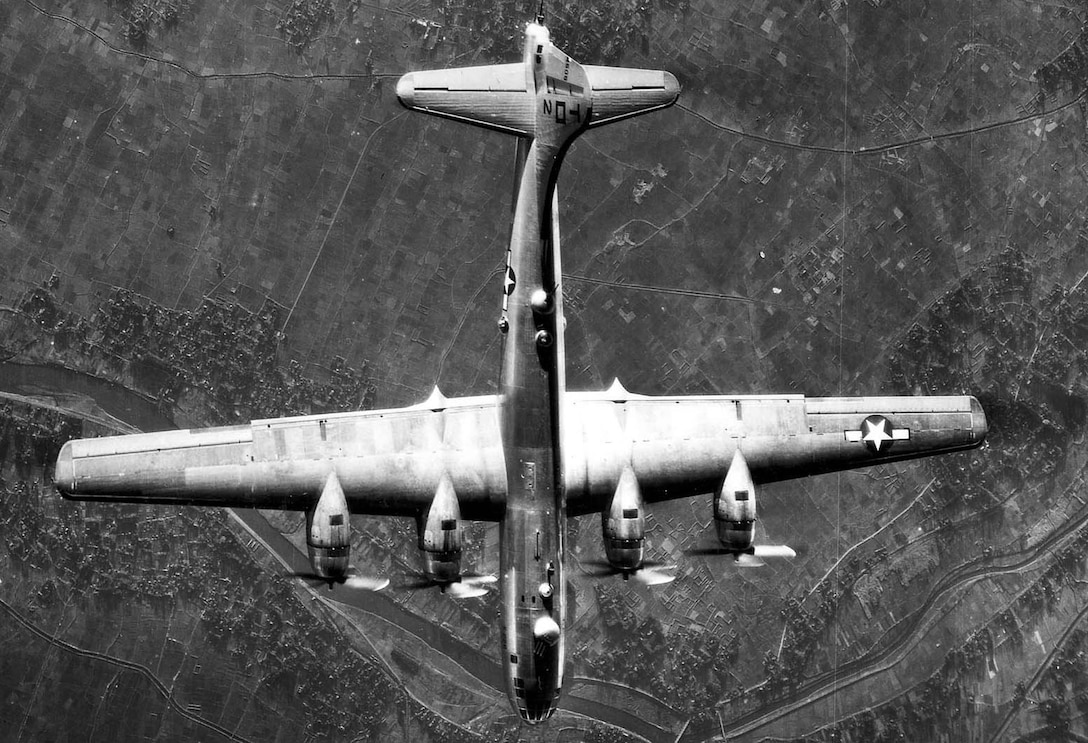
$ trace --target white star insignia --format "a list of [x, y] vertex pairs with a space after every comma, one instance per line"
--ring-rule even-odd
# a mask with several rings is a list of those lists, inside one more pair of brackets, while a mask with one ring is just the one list
[[888, 420], [883, 418], [874, 421], [867, 419], [863, 422], [864, 431], [861, 441], [872, 444], [878, 453], [881, 449], [884, 442], [892, 440], [892, 436], [886, 431]]
[[861, 429], [844, 431], [845, 439], [851, 442], [862, 443], [875, 453], [880, 453], [891, 447], [892, 442], [910, 440], [910, 428], [890, 428], [889, 422], [885, 417], [878, 415], [872, 415], [863, 420]]
[[511, 294], [516, 284], [516, 281], [513, 269], [508, 265], [504, 281], [504, 292], [507, 296]]

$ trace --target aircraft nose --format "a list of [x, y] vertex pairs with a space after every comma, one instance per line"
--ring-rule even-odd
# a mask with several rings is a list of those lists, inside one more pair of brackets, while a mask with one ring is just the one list
[[413, 73], [407, 73], [398, 80], [396, 88], [396, 94], [400, 103], [407, 108], [411, 108], [414, 104], [414, 97], [415, 89]]

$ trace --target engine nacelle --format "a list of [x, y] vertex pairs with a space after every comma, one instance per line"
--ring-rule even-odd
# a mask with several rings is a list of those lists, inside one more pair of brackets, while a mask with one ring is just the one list
[[626, 571], [634, 571], [640, 568], [643, 562], [645, 529], [644, 507], [640, 489], [636, 478], [630, 467], [626, 467], [622, 472], [608, 511], [602, 513], [602, 532], [606, 555], [609, 563], [615, 568]]
[[425, 518], [420, 521], [419, 545], [424, 557], [424, 572], [428, 579], [440, 583], [451, 583], [461, 580], [461, 561], [463, 538], [463, 530], [458, 500], [451, 482], [448, 476], [444, 476], [440, 482]]
[[727, 550], [740, 553], [751, 549], [753, 545], [754, 525], [756, 518], [756, 496], [754, 483], [745, 459], [738, 447], [723, 482], [714, 494], [714, 514], [718, 539]]
[[342, 581], [347, 576], [350, 562], [350, 519], [344, 492], [335, 473], [331, 473], [327, 479], [316, 507], [307, 514], [307, 545], [310, 560], [316, 575], [331, 581]]

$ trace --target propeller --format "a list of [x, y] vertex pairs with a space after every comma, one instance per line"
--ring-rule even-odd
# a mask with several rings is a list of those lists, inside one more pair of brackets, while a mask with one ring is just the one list
[[791, 558], [796, 557], [796, 552], [791, 548], [785, 545], [756, 545], [742, 551], [733, 550], [721, 546], [706, 548], [696, 548], [685, 550], [685, 554], [696, 555], [733, 555], [736, 567], [759, 567], [766, 564], [763, 558]]
[[473, 598], [485, 595], [489, 592], [488, 586], [497, 582], [497, 576], [490, 574], [463, 574], [458, 581], [445, 582], [432, 579], [422, 573], [418, 573], [415, 580], [399, 584], [399, 587], [414, 589], [425, 589], [437, 586], [441, 592], [455, 599]]
[[309, 581], [327, 584], [331, 590], [337, 585], [341, 585], [351, 589], [369, 591], [379, 591], [385, 588], [390, 584], [390, 580], [385, 577], [361, 575], [353, 567], [346, 576], [338, 577], [327, 577], [314, 572], [300, 571], [289, 573], [294, 577], [302, 578]]
[[617, 567], [604, 560], [591, 560], [582, 562], [582, 566], [592, 566], [593, 570], [584, 570], [587, 574], [597, 577], [602, 577], [614, 575], [621, 575], [625, 581], [631, 578], [644, 585], [649, 586], [662, 585], [673, 581], [676, 577], [674, 573], [676, 566], [655, 561], [644, 561], [639, 568], [629, 569]]

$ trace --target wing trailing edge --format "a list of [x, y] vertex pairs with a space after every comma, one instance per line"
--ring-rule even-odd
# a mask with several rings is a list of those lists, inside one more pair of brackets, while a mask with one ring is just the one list
[[409, 72], [399, 79], [396, 91], [399, 101], [408, 109], [467, 123], [493, 130], [521, 136], [530, 136], [534, 125], [534, 99], [529, 93], [525, 65], [521, 63]]

